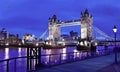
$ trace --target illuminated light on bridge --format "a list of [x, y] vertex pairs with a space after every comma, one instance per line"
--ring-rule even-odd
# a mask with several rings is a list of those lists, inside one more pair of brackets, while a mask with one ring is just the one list
[[21, 46], [21, 43], [17, 44], [20, 46]]
[[95, 42], [95, 46], [99, 45], [97, 44], [99, 43]]
[[45, 42], [46, 45], [50, 44], [48, 43], [50, 42]]
[[36, 46], [39, 46], [39, 43], [36, 43]]
[[10, 44], [8, 43], [4, 44], [7, 46]]
[[80, 45], [83, 46], [84, 45], [83, 42], [80, 42]]

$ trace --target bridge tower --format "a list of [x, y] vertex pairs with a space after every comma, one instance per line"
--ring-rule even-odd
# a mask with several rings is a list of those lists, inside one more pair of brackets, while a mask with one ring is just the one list
[[93, 20], [92, 16], [89, 12], [87, 8], [85, 11], [85, 12], [82, 13], [81, 11], [81, 22], [80, 20], [81, 24], [81, 39], [89, 41], [92, 39], [92, 26]]
[[57, 15], [53, 15], [52, 18], [49, 18], [49, 39], [51, 40], [55, 40], [59, 38], [60, 36], [60, 27], [56, 24], [60, 22], [59, 21], [56, 16]]

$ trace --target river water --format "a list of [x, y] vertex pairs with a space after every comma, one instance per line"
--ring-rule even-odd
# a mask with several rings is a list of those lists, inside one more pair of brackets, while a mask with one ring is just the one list
[[[9, 58], [20, 57], [28, 55], [27, 54], [27, 48], [1, 48], [0, 51], [0, 60], [9, 59]], [[50, 54], [55, 54], [66, 53], [73, 52], [77, 52], [77, 51], [76, 47], [66, 47], [68, 48], [56, 49], [41, 49], [41, 55]], [[22, 71], [26, 70], [26, 66], [25, 68], [26, 63], [26, 59], [22, 60], [17, 60], [19, 61], [18, 65], [19, 63], [18, 67], [19, 66], [22, 64], [19, 62], [25, 63], [22, 67], [17, 70], [17, 72], [22, 72], [20, 71], [24, 72]], [[4, 64], [6, 63], [0, 63], [0, 72], [5, 72], [5, 69], [6, 71]], [[49, 60], [47, 56], [46, 58], [42, 58], [42, 62], [47, 62]], [[104, 46], [98, 46], [97, 49], [98, 50], [104, 49]], [[57, 57], [55, 56], [53, 57], [52, 58], [53, 61], [57, 59]], [[66, 55], [64, 54], [63, 54], [63, 58], [64, 60]], [[8, 69], [11, 71], [9, 72], [13, 72], [13, 69]], [[109, 46], [108, 48], [113, 48], [113, 46]], [[12, 68], [12, 63], [11, 66]]]

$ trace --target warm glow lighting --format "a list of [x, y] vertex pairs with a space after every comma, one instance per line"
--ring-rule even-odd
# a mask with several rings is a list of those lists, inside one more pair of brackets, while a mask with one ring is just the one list
[[65, 46], [65, 42], [63, 42], [63, 46]]
[[87, 28], [81, 28], [81, 38], [83, 39], [87, 37], [86, 31], [87, 33]]
[[98, 45], [96, 41], [95, 44], [96, 47]]
[[73, 52], [77, 52], [76, 48], [74, 51], [73, 49]]
[[21, 44], [22, 43], [19, 43], [19, 47]]
[[118, 27], [114, 26], [113, 30], [116, 34], [117, 30], [117, 28]]
[[38, 44], [40, 43], [36, 43], [36, 46], [40, 45]]
[[87, 41], [84, 41], [85, 46], [87, 46]]
[[4, 44], [7, 46], [10, 44], [8, 43]]
[[48, 45], [48, 42], [44, 43]]
[[50, 45], [52, 45], [51, 41], [49, 44]]
[[83, 42], [80, 42], [80, 45], [84, 45]]

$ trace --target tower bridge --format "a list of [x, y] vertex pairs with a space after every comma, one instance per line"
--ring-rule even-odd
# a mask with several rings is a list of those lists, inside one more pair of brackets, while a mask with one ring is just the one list
[[92, 16], [87, 9], [82, 13], [81, 11], [81, 19], [68, 21], [62, 22], [60, 22], [59, 18], [58, 20], [56, 15], [51, 16], [53, 17], [51, 18], [49, 18], [49, 24], [48, 22], [49, 30], [49, 36], [48, 36], [50, 40], [54, 40], [53, 41], [56, 39], [59, 39], [61, 35], [60, 28], [65, 26], [69, 26], [80, 25], [81, 27], [81, 31], [80, 29], [81, 35], [81, 39], [88, 40], [86, 39], [91, 39], [92, 37], [92, 31], [93, 17]]
[[[99, 38], [101, 38], [101, 37], [96, 37], [96, 34], [100, 34], [98, 35], [103, 37], [102, 38], [104, 38], [106, 40], [114, 40], [114, 38], [110, 36], [103, 31], [101, 30], [97, 27], [93, 25], [93, 18], [92, 16], [87, 9], [83, 12], [81, 12], [80, 19], [65, 21], [61, 21], [56, 17], [58, 16], [54, 15], [50, 18], [49, 17], [48, 25], [48, 29], [44, 30], [46, 31], [39, 37], [41, 38], [45, 36], [48, 31], [49, 33], [47, 39], [48, 40], [50, 40], [48, 41], [52, 43], [49, 43], [53, 45], [57, 44], [54, 42], [58, 41], [61, 43], [62, 42], [64, 41], [61, 41], [60, 42], [61, 38], [61, 27], [74, 26], [79, 25], [81, 28], [79, 32], [80, 32], [81, 36], [80, 35], [81, 42], [83, 42], [82, 44], [86, 45], [90, 45], [91, 43], [91, 42], [95, 41], [99, 41]], [[65, 41], [63, 42], [66, 43], [64, 42], [69, 43]]]

